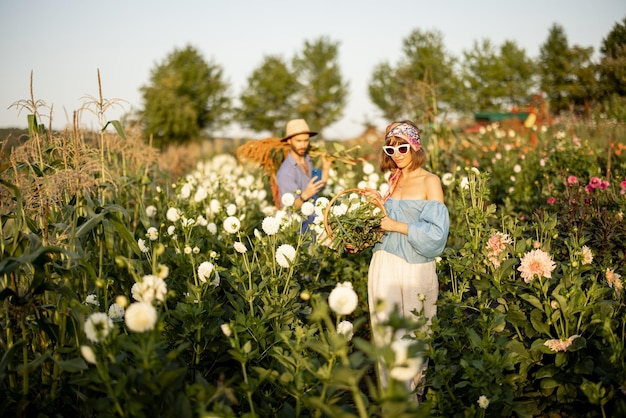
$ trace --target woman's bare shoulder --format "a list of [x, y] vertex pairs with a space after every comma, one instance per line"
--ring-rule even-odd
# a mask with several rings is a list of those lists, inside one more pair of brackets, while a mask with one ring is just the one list
[[440, 178], [435, 174], [428, 172], [425, 176], [424, 181], [426, 187], [428, 200], [435, 200], [443, 202], [443, 192]]

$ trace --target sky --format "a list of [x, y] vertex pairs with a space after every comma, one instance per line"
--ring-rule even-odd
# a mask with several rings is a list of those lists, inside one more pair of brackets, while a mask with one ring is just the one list
[[[151, 71], [164, 61], [174, 50], [192, 46], [209, 62], [220, 65], [233, 97], [238, 97], [246, 86], [248, 78], [267, 55], [277, 55], [288, 61], [303, 50], [305, 41], [314, 41], [323, 36], [339, 44], [339, 64], [343, 79], [349, 83], [349, 95], [342, 119], [323, 129], [324, 136], [333, 139], [348, 139], [362, 134], [366, 121], [385, 126], [387, 122], [369, 99], [367, 87], [375, 67], [383, 61], [395, 66], [401, 58], [403, 41], [415, 30], [441, 32], [446, 50], [461, 59], [463, 51], [471, 49], [474, 42], [488, 39], [496, 46], [512, 40], [532, 58], [536, 58], [553, 24], [563, 27], [570, 46], [593, 47], [597, 54], [603, 40], [613, 28], [626, 17], [626, 0], [530, 0], [513, 2], [504, 0], [315, 0], [311, 1], [285, 0], [175, 0], [109, 0], [100, 2], [80, 0], [1, 0], [0, 8], [0, 128], [26, 127], [26, 111], [12, 104], [30, 98], [30, 79], [32, 71], [34, 98], [44, 102], [47, 107], [40, 109], [47, 127], [52, 106], [52, 128], [61, 129], [71, 124], [73, 113], [98, 94], [98, 70], [101, 78], [102, 94], [106, 100], [121, 99], [104, 114], [107, 120], [119, 119], [125, 113], [142, 109], [143, 105], [140, 88], [149, 83]], [[80, 121], [83, 128], [96, 129], [100, 126], [98, 120], [88, 112], [83, 112]], [[234, 137], [249, 135], [234, 124], [215, 134]]]

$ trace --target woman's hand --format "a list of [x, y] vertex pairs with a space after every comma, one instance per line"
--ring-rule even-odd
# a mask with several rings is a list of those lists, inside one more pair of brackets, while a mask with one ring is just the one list
[[372, 201], [381, 200], [382, 198], [380, 194], [377, 190], [370, 188], [363, 188], [360, 193], [364, 196], [365, 196], [367, 200]]
[[401, 233], [408, 236], [408, 223], [398, 221], [388, 217], [387, 215], [381, 219], [380, 227], [382, 231], [389, 232], [396, 232]]

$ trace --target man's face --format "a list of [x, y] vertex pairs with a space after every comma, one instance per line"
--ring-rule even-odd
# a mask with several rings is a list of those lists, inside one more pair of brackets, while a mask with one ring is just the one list
[[300, 156], [304, 156], [308, 148], [310, 138], [309, 134], [299, 134], [289, 139], [289, 140], [291, 146], [291, 150], [295, 153]]

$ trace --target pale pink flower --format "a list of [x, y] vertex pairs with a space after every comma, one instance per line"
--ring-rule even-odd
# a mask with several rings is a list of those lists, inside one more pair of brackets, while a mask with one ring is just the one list
[[534, 278], [535, 276], [551, 278], [551, 273], [556, 267], [555, 263], [547, 253], [540, 249], [535, 249], [525, 254], [521, 260], [521, 263], [517, 270], [521, 272], [521, 276], [526, 283], [530, 283]]
[[553, 205], [556, 201], [557, 200], [553, 197], [549, 197], [546, 202], [547, 202], [548, 205]]
[[623, 283], [621, 279], [621, 275], [614, 272], [614, 269], [607, 269], [605, 275], [607, 283], [610, 287], [614, 289], [616, 296], [618, 299], [623, 289]]
[[574, 339], [580, 337], [580, 335], [572, 335], [566, 340], [556, 339], [546, 340], [543, 344], [555, 352], [565, 351], [571, 346]]
[[[507, 246], [512, 243], [512, 239], [508, 234], [500, 232], [496, 232], [488, 239], [486, 247], [487, 247], [488, 255], [487, 255], [489, 260], [496, 268], [500, 267], [501, 262], [500, 255], [506, 250]], [[503, 257], [506, 259], [507, 255]]]
[[588, 246], [584, 245], [583, 245], [581, 250], [582, 256], [582, 264], [585, 265], [590, 264], [593, 260], [593, 254], [591, 250]]

